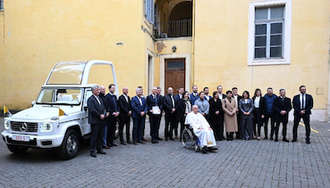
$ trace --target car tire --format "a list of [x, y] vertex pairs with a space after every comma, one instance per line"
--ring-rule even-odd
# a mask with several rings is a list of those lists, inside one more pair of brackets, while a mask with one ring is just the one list
[[30, 147], [23, 146], [9, 145], [7, 145], [8, 149], [15, 154], [22, 154], [26, 152], [29, 148]]
[[77, 154], [79, 149], [80, 143], [80, 139], [76, 131], [72, 129], [70, 130], [68, 130], [65, 135], [61, 145], [58, 150], [59, 150], [58, 153], [59, 157], [66, 160], [74, 158]]

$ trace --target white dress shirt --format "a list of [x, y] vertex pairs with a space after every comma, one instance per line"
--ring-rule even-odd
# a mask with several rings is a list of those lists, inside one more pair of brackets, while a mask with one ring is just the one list
[[254, 101], [254, 104], [255, 108], [259, 108], [260, 96], [258, 97], [256, 97]]

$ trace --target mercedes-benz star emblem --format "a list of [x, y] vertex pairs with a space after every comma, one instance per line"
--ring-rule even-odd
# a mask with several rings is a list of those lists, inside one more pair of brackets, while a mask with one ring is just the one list
[[20, 129], [21, 132], [25, 132], [26, 131], [28, 127], [27, 122], [26, 124], [25, 122], [21, 124]]

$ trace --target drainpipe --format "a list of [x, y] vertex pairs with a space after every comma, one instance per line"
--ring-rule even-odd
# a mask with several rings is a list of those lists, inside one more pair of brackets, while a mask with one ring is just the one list
[[195, 85], [195, 81], [194, 83], [195, 77], [194, 78], [195, 74], [195, 21], [196, 15], [195, 17], [196, 11], [196, 0], [193, 0], [193, 5], [192, 22], [192, 50], [191, 57], [192, 55], [191, 60], [191, 79], [190, 83], [191, 83], [190, 89], [191, 87], [191, 86]]

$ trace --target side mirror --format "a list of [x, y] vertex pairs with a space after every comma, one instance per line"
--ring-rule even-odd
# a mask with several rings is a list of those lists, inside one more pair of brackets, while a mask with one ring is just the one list
[[31, 104], [33, 107], [36, 103], [36, 101], [32, 101]]

